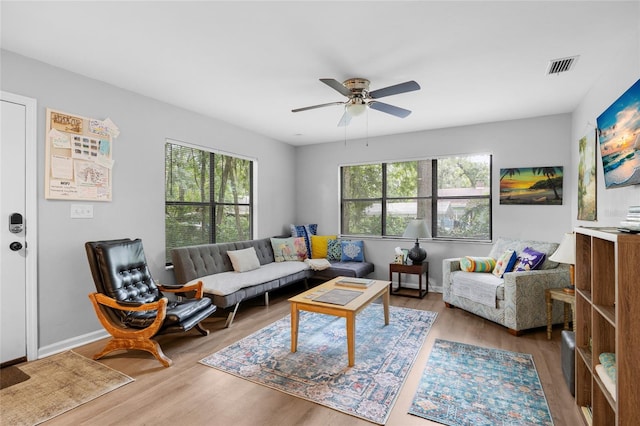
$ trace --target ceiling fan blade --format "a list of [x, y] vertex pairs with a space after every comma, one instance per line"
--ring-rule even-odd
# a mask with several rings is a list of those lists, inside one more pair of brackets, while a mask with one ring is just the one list
[[345, 108], [345, 111], [338, 124], [338, 127], [343, 127], [348, 126], [351, 120], [351, 116], [347, 110]]
[[373, 99], [404, 93], [412, 91], [419, 90], [420, 88], [419, 84], [414, 81], [409, 81], [402, 83], [398, 84], [379, 89], [369, 92], [369, 97]]
[[346, 103], [344, 102], [330, 102], [332, 103], [328, 103], [311, 106], [294, 109], [293, 108], [292, 112], [299, 112], [314, 109], [330, 106], [337, 105], [343, 105]]
[[390, 114], [396, 116], [400, 118], [404, 118], [411, 114], [410, 110], [405, 109], [388, 104], [380, 102], [373, 101], [368, 103], [369, 107], [376, 110]]
[[348, 97], [352, 94], [350, 90], [341, 83], [338, 81], [334, 79], [322, 79], [321, 77], [320, 81], [321, 81], [340, 93], [344, 96]]

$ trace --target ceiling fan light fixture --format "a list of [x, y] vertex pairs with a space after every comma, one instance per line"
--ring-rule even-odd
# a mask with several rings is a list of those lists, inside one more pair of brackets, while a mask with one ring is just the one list
[[366, 108], [366, 104], [364, 103], [352, 103], [347, 105], [347, 110], [350, 115], [355, 117], [360, 115], [364, 112]]

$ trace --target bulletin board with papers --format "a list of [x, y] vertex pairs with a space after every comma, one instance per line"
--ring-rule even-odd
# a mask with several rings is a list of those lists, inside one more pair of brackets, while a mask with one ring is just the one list
[[113, 162], [112, 155], [113, 149], [112, 140], [118, 136], [119, 130], [110, 119], [99, 120], [47, 109], [46, 116], [46, 123], [45, 198], [50, 199], [96, 201], [112, 201], [112, 176]]

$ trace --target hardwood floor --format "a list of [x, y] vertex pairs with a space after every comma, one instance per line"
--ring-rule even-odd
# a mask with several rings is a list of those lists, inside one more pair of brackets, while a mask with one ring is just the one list
[[[224, 329], [222, 317], [209, 319], [203, 324], [212, 331], [209, 336], [203, 337], [194, 330], [187, 334], [165, 335], [158, 338], [165, 354], [173, 360], [173, 366], [165, 368], [147, 353], [138, 351], [117, 352], [99, 360], [103, 364], [133, 377], [134, 382], [49, 421], [45, 425], [175, 425], [254, 425], [271, 426], [306, 425], [370, 425], [371, 423], [239, 378], [199, 364], [199, 360], [212, 353], [285, 316], [289, 311], [288, 298], [303, 290], [302, 285], [297, 284], [271, 294], [270, 307], [260, 305], [261, 300], [247, 301], [240, 309], [231, 328]], [[445, 309], [441, 294], [429, 293], [423, 300], [391, 295], [391, 305], [438, 312], [438, 317], [423, 346], [395, 404], [387, 425], [422, 426], [438, 424], [407, 414], [434, 340], [438, 338], [532, 354], [556, 426], [582, 425], [573, 399], [564, 381], [560, 364], [560, 328], [554, 328], [552, 341], [547, 340], [545, 328], [514, 337], [505, 328], [459, 309]], [[73, 349], [78, 353], [90, 357], [104, 346], [104, 340]]]

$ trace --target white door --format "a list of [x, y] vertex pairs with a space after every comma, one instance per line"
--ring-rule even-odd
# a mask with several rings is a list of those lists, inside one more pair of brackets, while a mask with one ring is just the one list
[[31, 335], [35, 324], [36, 289], [35, 265], [36, 241], [36, 223], [35, 192], [33, 185], [35, 178], [31, 175], [35, 169], [35, 157], [35, 100], [2, 92], [0, 117], [1, 121], [0, 166], [0, 342], [0, 363], [6, 365], [19, 361], [36, 358], [37, 344], [37, 336]]

